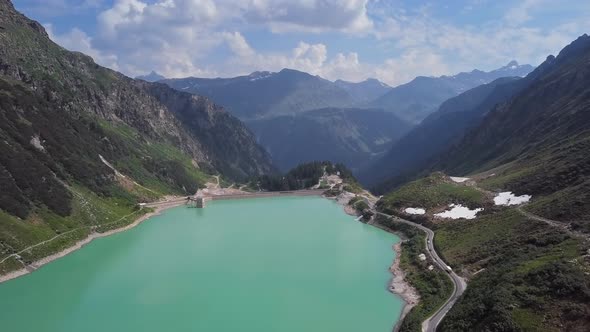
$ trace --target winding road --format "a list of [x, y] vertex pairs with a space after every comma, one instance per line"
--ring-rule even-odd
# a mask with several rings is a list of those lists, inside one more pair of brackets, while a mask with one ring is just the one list
[[379, 212], [375, 212], [375, 214], [392, 219], [395, 221], [407, 224], [420, 229], [425, 232], [427, 236], [425, 245], [429, 253], [433, 260], [443, 271], [447, 271], [453, 283], [454, 287], [453, 292], [449, 299], [430, 317], [425, 320], [422, 324], [422, 331], [427, 332], [435, 332], [439, 324], [465, 290], [467, 285], [464, 279], [457, 275], [454, 271], [450, 271], [447, 269], [447, 265], [439, 256], [434, 247], [434, 231], [422, 225], [394, 216], [389, 215]]

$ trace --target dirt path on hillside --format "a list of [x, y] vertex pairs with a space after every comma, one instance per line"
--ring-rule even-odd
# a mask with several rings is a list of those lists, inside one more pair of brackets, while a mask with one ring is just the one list
[[[567, 222], [549, 219], [535, 214], [531, 212], [524, 209], [529, 203], [525, 203], [516, 207], [516, 211], [520, 214], [526, 218], [533, 220], [542, 222], [550, 226], [559, 228], [566, 232], [568, 235], [580, 238], [583, 238], [590, 242], [590, 235], [577, 231], [571, 229], [571, 222]], [[493, 198], [497, 195], [497, 193], [487, 190], [478, 186], [476, 180], [472, 179], [464, 182], [463, 185], [469, 186]]]

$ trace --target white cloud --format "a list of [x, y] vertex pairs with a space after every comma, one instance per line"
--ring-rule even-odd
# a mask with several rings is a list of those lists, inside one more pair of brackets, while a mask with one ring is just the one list
[[[419, 63], [423, 62], [433, 75], [440, 73], [452, 73], [476, 68], [484, 70], [492, 69], [515, 58], [521, 62], [536, 65], [543, 61], [547, 55], [554, 54], [578, 36], [590, 29], [590, 22], [584, 16], [569, 20], [568, 24], [558, 24], [545, 29], [526, 25], [532, 14], [544, 0], [528, 0], [510, 9], [501, 19], [477, 26], [457, 26], [449, 22], [432, 16], [425, 11], [411, 17], [403, 11], [398, 11], [383, 19], [380, 25], [373, 32], [374, 36], [386, 47], [394, 51], [399, 51], [402, 55], [392, 60], [406, 74], [419, 72]], [[401, 64], [406, 62], [407, 66]]]
[[81, 52], [92, 57], [95, 61], [101, 65], [111, 68], [115, 70], [119, 70], [116, 55], [108, 55], [92, 47], [92, 39], [84, 32], [77, 28], [74, 28], [67, 33], [60, 35], [55, 34], [53, 31], [53, 26], [50, 24], [45, 24], [44, 26], [50, 38], [57, 43], [68, 50]]
[[373, 27], [373, 23], [367, 14], [367, 8], [368, 0], [306, 0], [302, 1], [282, 0], [251, 0], [242, 2], [241, 13], [249, 23], [269, 23], [273, 32], [284, 32], [298, 30], [313, 32], [319, 32], [327, 30], [333, 30], [353, 32], [365, 32]]
[[[515, 5], [495, 20], [475, 26], [460, 26], [436, 16], [428, 5], [410, 14], [392, 2], [373, 0], [242, 0], [116, 0], [112, 6], [98, 15], [95, 36], [88, 36], [78, 28], [61, 35], [51, 33], [53, 38], [67, 48], [84, 52], [94, 57], [97, 62], [133, 76], [155, 70], [169, 77], [198, 76], [233, 76], [259, 70], [277, 71], [283, 68], [293, 68], [331, 79], [340, 78], [355, 81], [375, 77], [391, 85], [404, 83], [419, 75], [443, 75], [471, 69], [492, 69], [513, 59], [534, 64], [540, 63], [548, 54], [556, 52], [577, 36], [590, 29], [590, 24], [583, 15], [564, 24], [543, 29], [529, 25], [545, 0], [527, 0]], [[365, 63], [369, 49], [330, 53], [330, 40], [317, 41], [318, 31], [348, 36], [352, 41], [350, 47], [354, 47], [354, 38], [362, 38], [374, 42], [376, 48], [392, 55], [373, 63]], [[288, 49], [277, 51], [261, 51], [250, 45], [247, 39], [248, 31], [258, 29], [269, 31], [294, 36], [303, 36]], [[305, 33], [314, 33], [312, 42], [306, 42]], [[101, 0], [87, 0], [87, 5], [100, 4]], [[229, 49], [231, 55], [219, 51], [220, 46]], [[49, 0], [58, 3], [69, 3], [71, 0]], [[376, 6], [388, 3], [388, 10]], [[486, 0], [473, 0], [474, 5]], [[215, 58], [218, 54], [224, 54], [224, 58]]]
[[546, 0], [526, 0], [519, 3], [514, 7], [509, 9], [505, 15], [504, 18], [507, 24], [511, 25], [516, 26], [520, 25], [528, 21], [532, 18], [530, 11], [537, 6], [547, 2]]
[[249, 57], [253, 56], [255, 52], [250, 46], [241, 33], [237, 32], [230, 33], [226, 31], [223, 35], [228, 45], [233, 52], [238, 55], [242, 57]]

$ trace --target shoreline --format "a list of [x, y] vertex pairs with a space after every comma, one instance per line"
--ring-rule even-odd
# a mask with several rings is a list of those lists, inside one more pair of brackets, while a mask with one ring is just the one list
[[28, 274], [34, 272], [45, 265], [80, 249], [92, 242], [93, 240], [105, 237], [129, 230], [137, 226], [147, 220], [162, 213], [164, 211], [171, 208], [179, 206], [185, 203], [184, 201], [180, 202], [160, 202], [161, 205], [153, 206], [154, 210], [155, 211], [144, 214], [140, 216], [130, 224], [123, 227], [111, 230], [101, 233], [92, 232], [85, 238], [77, 242], [71, 246], [63, 250], [48, 256], [42, 258], [21, 269], [10, 272], [4, 275], [0, 275], [0, 284], [5, 282]]
[[[408, 238], [402, 233], [395, 232], [380, 225], [375, 223], [371, 220], [365, 224], [367, 224], [380, 229], [397, 236], [400, 238], [400, 242], [395, 243], [392, 248], [396, 255], [392, 264], [388, 269], [392, 276], [388, 284], [387, 290], [392, 293], [400, 297], [404, 303], [399, 318], [392, 331], [398, 331], [401, 323], [408, 313], [419, 303], [420, 297], [416, 289], [409, 284], [405, 279], [405, 272], [399, 267], [402, 250], [401, 244]], [[323, 197], [331, 199], [341, 205], [345, 213], [351, 216], [358, 217], [360, 214], [343, 200], [338, 197]]]
[[[159, 214], [168, 209], [186, 204], [186, 200], [184, 197], [172, 196], [166, 196], [165, 200], [146, 204], [145, 207], [153, 208], [154, 211], [140, 216], [134, 221], [126, 226], [101, 233], [92, 232], [85, 238], [78, 241], [69, 247], [48, 256], [42, 258], [30, 264], [19, 269], [0, 276], [0, 284], [13, 279], [26, 275], [35, 271], [45, 265], [78, 250], [82, 249], [86, 245], [99, 238], [105, 237], [131, 229], [137, 226], [148, 219]], [[293, 192], [266, 192], [261, 195], [260, 193], [234, 194], [221, 197], [217, 195], [208, 196], [208, 198], [213, 200], [222, 199], [232, 199], [283, 196], [302, 196], [317, 195], [316, 191], [311, 190], [299, 193]]]
[[393, 249], [396, 253], [396, 257], [389, 269], [392, 275], [388, 290], [393, 293], [401, 297], [405, 304], [402, 309], [400, 316], [393, 330], [397, 331], [407, 314], [419, 303], [420, 297], [417, 292], [405, 279], [405, 273], [400, 266], [401, 250], [402, 252], [401, 243], [400, 241], [393, 246]]
[[403, 300], [404, 304], [399, 318], [392, 331], [398, 331], [401, 323], [406, 316], [411, 310], [414, 307], [419, 303], [420, 297], [417, 291], [410, 283], [405, 280], [405, 273], [399, 265], [402, 252], [402, 248], [401, 245], [407, 238], [405, 234], [393, 231], [375, 223], [371, 220], [368, 224], [400, 237], [400, 241], [392, 246], [392, 250], [397, 254], [392, 264], [389, 268], [392, 277], [389, 282], [388, 291], [399, 296]]
[[[153, 203], [147, 207], [155, 208], [153, 211], [140, 216], [134, 221], [126, 226], [101, 233], [92, 232], [85, 238], [77, 242], [71, 246], [61, 251], [40, 259], [27, 266], [0, 276], [0, 284], [5, 282], [28, 274], [34, 272], [45, 265], [83, 248], [94, 240], [112, 235], [132, 229], [147, 220], [162, 213], [165, 210], [186, 204], [184, 200], [173, 200]], [[388, 285], [388, 291], [399, 296], [404, 303], [400, 316], [394, 327], [394, 331], [398, 330], [400, 324], [412, 308], [418, 304], [419, 300], [419, 296], [416, 291], [409, 283], [405, 281], [405, 272], [400, 268], [401, 244], [405, 237], [404, 235], [392, 231], [370, 221], [367, 224], [399, 236], [401, 241], [393, 245], [392, 248], [396, 254], [393, 262], [389, 269], [392, 276]], [[336, 197], [327, 197], [322, 195], [323, 198], [334, 200], [341, 205], [346, 214], [353, 216], [358, 216], [357, 211], [353, 209], [341, 200]]]

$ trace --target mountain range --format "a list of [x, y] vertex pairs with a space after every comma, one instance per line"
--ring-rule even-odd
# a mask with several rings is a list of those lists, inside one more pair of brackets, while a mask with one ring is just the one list
[[419, 76], [407, 83], [396, 87], [387, 93], [368, 104], [370, 107], [379, 108], [393, 112], [401, 118], [411, 123], [417, 124], [438, 108], [442, 103], [448, 99], [477, 86], [488, 83], [502, 77], [521, 77], [527, 75], [534, 68], [530, 65], [520, 65], [515, 61], [511, 61], [507, 65], [495, 70], [487, 72], [478, 70], [460, 73], [452, 76], [430, 77]]
[[269, 72], [255, 72], [249, 75], [231, 78], [216, 78], [212, 79], [200, 78], [171, 79], [160, 81], [178, 90], [189, 92], [209, 97], [215, 102], [225, 106], [232, 114], [245, 121], [299, 113], [315, 109], [330, 107], [347, 107], [352, 105], [356, 102], [349, 93], [328, 80], [299, 71], [284, 69], [277, 73]]
[[393, 144], [390, 150], [385, 154], [383, 158], [366, 168], [359, 174], [359, 178], [368, 185], [379, 185], [374, 189], [378, 192], [386, 192], [414, 177], [423, 169], [432, 163], [435, 158], [463, 138], [467, 132], [482, 121], [485, 115], [498, 103], [505, 101], [523, 88], [527, 80], [515, 77], [499, 78], [490, 83], [479, 86], [447, 100], [439, 107], [438, 111], [430, 115], [401, 139]]
[[384, 95], [393, 89], [388, 85], [376, 79], [371, 79], [371, 78], [364, 81], [358, 83], [341, 80], [336, 80], [334, 84], [348, 92], [350, 96], [354, 99], [356, 105], [362, 105], [370, 102]]
[[410, 82], [393, 88], [375, 79], [370, 79], [356, 83], [339, 80], [334, 82], [296, 70], [284, 69], [279, 72], [255, 72], [249, 75], [230, 78], [198, 78], [192, 77], [176, 79], [167, 79], [160, 81], [178, 90], [185, 91], [205, 96], [222, 105], [239, 118], [246, 121], [256, 119], [295, 114], [321, 108], [359, 108], [382, 109], [393, 113], [407, 122], [418, 123], [429, 114], [435, 111], [442, 102], [460, 93], [479, 85], [488, 83], [500, 77], [521, 77], [529, 73], [534, 68], [529, 65], [519, 65], [516, 61], [512, 61], [505, 66], [489, 72], [475, 70], [451, 76], [431, 77], [418, 77]]
[[[445, 100], [477, 85], [484, 84], [498, 77], [526, 75], [533, 67], [529, 65], [520, 65], [513, 61], [504, 67], [488, 72], [476, 70], [451, 76], [433, 77], [419, 77], [406, 84], [393, 88], [375, 79], [368, 79], [362, 82], [355, 83], [338, 80], [334, 82], [296, 70], [285, 69], [277, 73], [269, 72], [255, 72], [249, 75], [230, 78], [198, 78], [168, 79], [160, 81], [178, 90], [203, 95], [224, 106], [232, 113], [245, 122], [256, 135], [259, 143], [266, 148], [280, 169], [287, 170], [301, 163], [313, 161], [322, 156], [333, 162], [342, 162], [355, 171], [365, 169], [386, 151], [413, 126]], [[381, 123], [375, 133], [367, 129], [369, 124]], [[368, 111], [360, 113], [361, 108]], [[325, 114], [335, 115], [330, 117]]]

